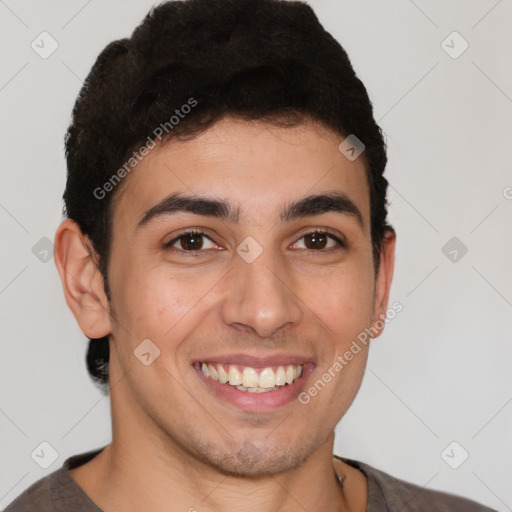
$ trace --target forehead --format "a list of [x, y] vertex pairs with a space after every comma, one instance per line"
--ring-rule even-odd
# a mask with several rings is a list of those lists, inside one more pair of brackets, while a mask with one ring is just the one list
[[137, 225], [147, 211], [171, 194], [177, 193], [189, 196], [205, 196], [218, 198], [236, 208], [240, 222], [256, 224], [265, 220], [276, 221], [286, 205], [304, 197], [334, 191], [342, 193], [357, 205], [367, 227], [369, 212], [369, 194], [366, 175], [366, 165], [362, 156], [351, 162], [337, 149], [343, 138], [318, 124], [310, 123], [284, 128], [267, 123], [235, 120], [228, 118], [219, 122], [202, 134], [190, 140], [171, 139], [165, 145], [156, 147], [138, 163], [127, 178], [116, 201], [114, 217], [125, 223]]

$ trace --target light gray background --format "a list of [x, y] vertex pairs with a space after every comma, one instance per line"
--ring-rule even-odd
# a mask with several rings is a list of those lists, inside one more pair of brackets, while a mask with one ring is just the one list
[[[360, 393], [337, 429], [336, 453], [366, 462], [412, 483], [465, 495], [501, 511], [512, 510], [512, 374], [512, 293], [511, 190], [512, 80], [511, 0], [451, 1], [358, 1], [310, 0], [323, 25], [344, 45], [374, 104], [376, 118], [384, 130], [389, 148], [390, 218], [398, 233], [397, 259], [391, 302], [398, 300], [405, 306], [371, 348], [367, 372]], [[52, 240], [61, 216], [61, 198], [65, 183], [63, 138], [77, 93], [99, 52], [109, 41], [128, 36], [152, 5], [152, 1], [24, 1], [0, 0], [1, 63], [0, 97], [2, 129], [0, 216], [2, 235], [0, 277], [1, 331], [1, 436], [0, 507], [4, 507], [33, 482], [58, 468], [68, 456], [108, 444], [111, 434], [109, 404], [88, 378], [84, 361], [86, 341], [65, 303], [53, 259], [43, 264], [31, 250], [43, 236]], [[31, 452], [44, 440], [58, 451], [58, 459], [45, 471], [32, 460]], [[457, 469], [450, 468], [440, 454], [454, 440], [469, 452], [469, 458]], [[60, 44], [51, 56], [43, 60], [30, 45], [45, 30]], [[455, 60], [440, 45], [455, 30], [469, 43], [469, 48]], [[443, 254], [442, 246], [455, 235], [468, 248], [468, 253], [454, 263]], [[455, 51], [462, 46], [453, 37], [446, 42]]]

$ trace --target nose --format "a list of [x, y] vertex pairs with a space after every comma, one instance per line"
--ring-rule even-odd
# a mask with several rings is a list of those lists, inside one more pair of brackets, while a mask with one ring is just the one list
[[269, 250], [264, 252], [250, 264], [240, 257], [235, 258], [234, 267], [229, 274], [225, 297], [222, 307], [222, 318], [225, 324], [242, 331], [249, 330], [263, 338], [268, 338], [288, 324], [297, 324], [302, 317], [303, 313], [300, 306], [301, 302], [295, 293], [288, 274], [283, 265], [279, 265]]

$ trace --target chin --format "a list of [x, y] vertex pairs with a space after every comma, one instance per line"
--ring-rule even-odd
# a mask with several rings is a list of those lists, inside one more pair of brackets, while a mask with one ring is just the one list
[[231, 442], [229, 447], [224, 449], [218, 446], [211, 446], [201, 450], [201, 459], [205, 464], [215, 467], [218, 471], [231, 476], [267, 476], [277, 474], [295, 468], [305, 461], [314, 450], [313, 446], [308, 452], [304, 447], [281, 446], [278, 448], [264, 441], [257, 442], [245, 441], [239, 443]]

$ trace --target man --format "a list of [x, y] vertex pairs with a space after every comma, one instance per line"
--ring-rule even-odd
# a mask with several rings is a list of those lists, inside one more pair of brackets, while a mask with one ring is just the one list
[[55, 239], [55, 258], [69, 307], [90, 343], [87, 359], [90, 375], [110, 391], [114, 439], [107, 447], [69, 458], [61, 469], [35, 483], [9, 506], [6, 511], [219, 511], [241, 509], [248, 511], [336, 510], [351, 511], [485, 511], [491, 510], [464, 498], [419, 487], [394, 478], [365, 463], [333, 455], [334, 429], [356, 396], [364, 374], [370, 338], [379, 336], [390, 311], [389, 292], [393, 274], [395, 233], [386, 220], [385, 145], [364, 86], [356, 76], [344, 50], [322, 27], [306, 3], [271, 0], [193, 0], [165, 3], [152, 10], [130, 38], [111, 43], [98, 58], [76, 102], [66, 141], [68, 177], [64, 198], [67, 218], [58, 228]]

